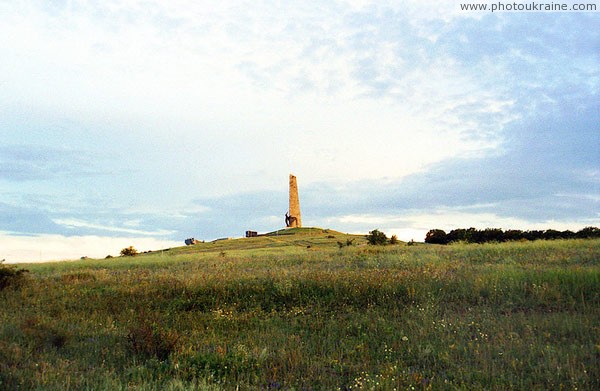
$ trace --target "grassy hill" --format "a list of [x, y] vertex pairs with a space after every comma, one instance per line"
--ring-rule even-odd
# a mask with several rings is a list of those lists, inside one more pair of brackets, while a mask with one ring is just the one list
[[[600, 240], [547, 241], [476, 245], [366, 246], [363, 238], [331, 231], [302, 229], [276, 232], [256, 238], [223, 240], [132, 257], [30, 265], [28, 277], [0, 291], [0, 389], [104, 389], [109, 390], [262, 389], [371, 389], [599, 389], [600, 379]], [[352, 246], [338, 247], [347, 240], [355, 239]]]
[[365, 235], [361, 235], [347, 234], [329, 229], [315, 228], [289, 228], [275, 231], [251, 238], [226, 238], [209, 242], [204, 242], [193, 245], [174, 248], [167, 250], [172, 254], [213, 253], [227, 252], [238, 253], [242, 253], [248, 250], [260, 250], [264, 253], [274, 252], [274, 253], [296, 249], [313, 249], [311, 250], [339, 248], [338, 241], [345, 246], [349, 240], [354, 245], [359, 245], [366, 244]]

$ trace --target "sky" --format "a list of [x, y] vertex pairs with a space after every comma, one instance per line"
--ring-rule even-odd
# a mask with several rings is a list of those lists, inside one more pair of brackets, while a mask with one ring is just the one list
[[[577, 229], [600, 225], [600, 12], [512, 12], [462, 11], [458, 1], [194, 1], [182, 0], [78, 1], [0, 1], [0, 259], [10, 263], [111, 256], [131, 244], [141, 251], [179, 246], [188, 237], [204, 240], [242, 236], [246, 230], [269, 232], [283, 227], [288, 204], [288, 174], [293, 173], [298, 179], [303, 225], [363, 234], [375, 228], [404, 240], [422, 241], [429, 228]], [[599, 10], [600, 2], [587, 1]]]

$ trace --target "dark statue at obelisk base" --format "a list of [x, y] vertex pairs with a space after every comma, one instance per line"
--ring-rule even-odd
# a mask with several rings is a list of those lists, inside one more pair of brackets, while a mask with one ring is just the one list
[[301, 221], [300, 205], [299, 200], [297, 183], [295, 175], [289, 174], [289, 211], [285, 215], [285, 219], [286, 227], [297, 228], [302, 226]]

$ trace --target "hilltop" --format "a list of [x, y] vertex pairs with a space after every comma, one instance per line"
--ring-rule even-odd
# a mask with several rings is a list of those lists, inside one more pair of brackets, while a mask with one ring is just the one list
[[339, 248], [338, 242], [344, 245], [350, 243], [353, 245], [362, 245], [366, 244], [366, 240], [365, 235], [343, 233], [330, 229], [325, 229], [313, 227], [304, 227], [300, 228], [291, 228], [281, 229], [254, 237], [244, 238], [225, 238], [207, 242], [201, 242], [191, 245], [184, 246], [161, 250], [159, 252], [166, 252], [174, 255], [183, 254], [204, 253], [243, 252], [246, 250], [260, 250], [264, 252], [281, 252], [293, 249], [304, 249], [311, 250], [333, 248]]

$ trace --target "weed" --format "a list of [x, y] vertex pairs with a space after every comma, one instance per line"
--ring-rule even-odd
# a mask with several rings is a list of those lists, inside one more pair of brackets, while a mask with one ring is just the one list
[[152, 320], [152, 317], [147, 318], [143, 312], [128, 329], [127, 340], [127, 345], [131, 353], [146, 358], [154, 357], [162, 361], [167, 359], [175, 350], [180, 337], [178, 333], [174, 330], [168, 330], [163, 328], [156, 320]]
[[9, 286], [19, 287], [24, 281], [26, 275], [29, 271], [25, 269], [19, 269], [18, 267], [5, 265], [0, 262], [0, 291], [1, 291]]
[[29, 341], [33, 343], [33, 347], [37, 350], [47, 349], [48, 348], [61, 349], [66, 343], [68, 339], [68, 334], [64, 331], [59, 329], [54, 326], [43, 321], [36, 317], [29, 317], [24, 320], [21, 325], [21, 329], [23, 334]]

